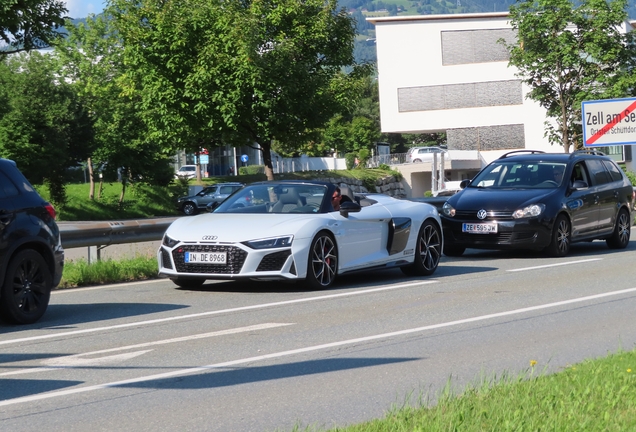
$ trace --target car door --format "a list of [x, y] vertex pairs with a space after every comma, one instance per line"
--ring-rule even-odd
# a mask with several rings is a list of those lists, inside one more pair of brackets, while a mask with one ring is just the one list
[[[570, 187], [575, 186], [580, 186], [570, 191], [565, 200], [571, 217], [572, 229], [572, 235], [575, 240], [578, 237], [586, 236], [596, 232], [598, 224], [598, 205], [595, 190], [590, 184], [591, 179], [585, 163], [581, 161], [575, 164], [572, 171], [570, 179]], [[579, 187], [585, 185], [587, 187]]]
[[360, 212], [347, 214], [347, 216], [334, 212], [337, 221], [335, 229], [338, 245], [340, 263], [339, 268], [343, 270], [351, 270], [375, 264], [379, 265], [388, 260], [387, 241], [388, 243], [389, 224], [391, 220], [391, 214], [385, 207], [378, 204], [362, 207]]
[[592, 180], [593, 185], [595, 192], [595, 198], [598, 204], [598, 211], [597, 232], [611, 231], [614, 224], [614, 219], [617, 211], [618, 193], [618, 189], [615, 187], [610, 174], [606, 168], [602, 160], [598, 159], [591, 159], [586, 161]]
[[610, 181], [606, 189], [608, 203], [607, 207], [602, 208], [599, 217], [599, 231], [610, 232], [614, 229], [616, 219], [621, 201], [621, 191], [623, 187], [623, 175], [619, 167], [611, 161], [603, 160], [601, 162], [605, 168]]
[[197, 205], [199, 208], [203, 208], [207, 206], [210, 202], [216, 201], [215, 196], [216, 196], [217, 186], [211, 186], [213, 187], [208, 187], [203, 190], [197, 194]]

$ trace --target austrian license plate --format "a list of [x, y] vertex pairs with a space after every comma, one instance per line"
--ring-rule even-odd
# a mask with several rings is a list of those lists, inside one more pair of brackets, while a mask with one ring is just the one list
[[487, 234], [490, 233], [497, 233], [498, 227], [496, 223], [484, 224], [462, 223], [462, 232], [471, 233]]
[[227, 260], [227, 252], [185, 252], [185, 263], [210, 264], [226, 264]]

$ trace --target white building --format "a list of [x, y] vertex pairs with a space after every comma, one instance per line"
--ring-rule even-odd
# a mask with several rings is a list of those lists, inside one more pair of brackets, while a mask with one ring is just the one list
[[[452, 151], [467, 150], [479, 153], [481, 166], [508, 151], [520, 149], [530, 149], [551, 152], [563, 152], [563, 147], [550, 144], [544, 134], [545, 110], [535, 102], [525, 97], [529, 89], [515, 74], [517, 69], [508, 66], [509, 55], [500, 38], [512, 44], [517, 39], [508, 20], [508, 12], [478, 14], [404, 16], [368, 18], [376, 27], [376, 39], [378, 66], [381, 125], [383, 132], [406, 133], [446, 132], [448, 149]], [[631, 148], [624, 155], [623, 146], [602, 149], [619, 161], [626, 161], [631, 170]], [[457, 173], [453, 160], [444, 168], [453, 170], [453, 180], [464, 178], [471, 173]]]

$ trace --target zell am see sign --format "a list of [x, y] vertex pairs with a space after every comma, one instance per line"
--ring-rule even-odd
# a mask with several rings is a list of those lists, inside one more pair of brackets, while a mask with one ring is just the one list
[[582, 118], [584, 146], [587, 147], [621, 145], [636, 144], [636, 98], [589, 101], [582, 102]]

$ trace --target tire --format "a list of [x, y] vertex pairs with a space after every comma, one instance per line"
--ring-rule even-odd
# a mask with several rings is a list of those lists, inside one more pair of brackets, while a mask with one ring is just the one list
[[458, 257], [462, 256], [465, 251], [466, 248], [462, 247], [454, 246], [450, 246], [444, 245], [443, 251], [444, 255], [451, 257]]
[[442, 252], [441, 231], [437, 224], [429, 220], [424, 222], [418, 234], [415, 252], [415, 259], [412, 265], [401, 267], [403, 273], [409, 276], [428, 276], [433, 274], [437, 268], [439, 264]]
[[184, 214], [189, 216], [191, 215], [195, 215], [197, 212], [197, 206], [192, 202], [187, 202], [183, 204], [182, 209], [182, 210]]
[[14, 256], [10, 261], [7, 267], [4, 282], [1, 289], [0, 315], [4, 321], [19, 324], [31, 324], [40, 319], [47, 309], [53, 284], [53, 278], [47, 263], [39, 253], [33, 250], [23, 250]]
[[199, 288], [203, 285], [206, 280], [198, 278], [174, 278], [170, 280], [175, 284], [181, 288], [190, 289], [195, 289]]
[[306, 282], [311, 289], [327, 289], [333, 284], [337, 275], [338, 263], [338, 251], [334, 240], [332, 236], [326, 232], [321, 232], [313, 239], [309, 252]]
[[625, 209], [621, 209], [618, 214], [616, 219], [616, 223], [612, 236], [606, 239], [607, 246], [612, 249], [621, 249], [626, 248], [629, 243], [630, 236], [631, 224], [629, 213]]
[[569, 252], [571, 244], [571, 225], [569, 219], [563, 215], [559, 215], [556, 220], [552, 230], [551, 238], [551, 242], [546, 250], [550, 256], [557, 257], [565, 257]]

